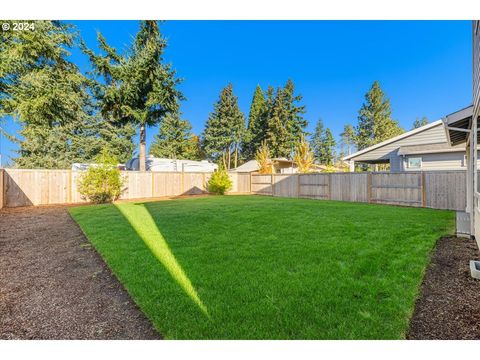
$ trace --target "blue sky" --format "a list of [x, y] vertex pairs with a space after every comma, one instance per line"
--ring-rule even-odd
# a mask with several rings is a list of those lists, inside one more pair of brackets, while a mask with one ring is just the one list
[[[391, 101], [393, 116], [408, 131], [416, 117], [427, 116], [431, 122], [471, 103], [471, 21], [167, 21], [160, 26], [168, 41], [164, 59], [176, 69], [178, 76], [185, 80], [180, 87], [187, 99], [181, 104], [184, 117], [192, 123], [194, 132], [200, 135], [221, 89], [228, 83], [232, 83], [242, 111], [247, 115], [255, 86], [259, 84], [264, 90], [269, 85], [282, 86], [289, 77], [293, 80], [307, 110], [305, 116], [309, 121], [308, 131], [312, 132], [318, 118], [322, 118], [326, 127], [330, 127], [337, 138], [346, 123], [356, 125], [358, 112], [366, 93], [374, 80], [378, 80]], [[111, 45], [120, 50], [126, 48], [138, 29], [138, 21], [72, 21], [89, 47], [96, 49], [96, 32], [101, 31]], [[73, 51], [71, 58], [84, 72], [89, 69], [88, 59], [78, 51]], [[2, 137], [1, 151], [4, 159], [12, 155], [15, 146]], [[8, 119], [5, 128], [11, 134], [20, 127]], [[159, 129], [151, 127], [147, 134], [147, 146]]]

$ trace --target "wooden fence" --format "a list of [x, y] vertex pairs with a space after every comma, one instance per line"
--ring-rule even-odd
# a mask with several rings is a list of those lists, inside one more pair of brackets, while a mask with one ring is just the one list
[[[48, 170], [0, 169], [0, 192], [0, 207], [13, 207], [39, 205], [73, 203], [81, 203], [85, 201], [77, 191], [77, 184], [82, 172], [67, 170]], [[206, 192], [206, 185], [212, 173], [197, 173], [177, 172], [173, 173], [147, 172], [128, 172], [121, 173], [125, 180], [125, 187], [121, 199], [133, 199], [156, 198], [186, 194], [200, 194]], [[230, 175], [234, 183], [232, 192], [250, 193], [250, 174], [232, 173]]]
[[[292, 197], [386, 204], [456, 210], [464, 210], [466, 206], [466, 171], [433, 171], [431, 172], [385, 173], [329, 173], [307, 174], [279, 174], [265, 175], [246, 173], [229, 173], [234, 185], [230, 193], [245, 194], [256, 194], [280, 197]], [[42, 170], [0, 169], [0, 206], [11, 207], [84, 202], [77, 190], [77, 185], [81, 172], [66, 170]], [[206, 185], [211, 173], [198, 173], [122, 172], [126, 182], [121, 199], [133, 199], [156, 198], [189, 194], [200, 194], [206, 192]]]
[[251, 187], [254, 194], [284, 197], [293, 197], [373, 203], [457, 210], [465, 210], [466, 204], [466, 173], [462, 171], [433, 171], [431, 172], [388, 173], [330, 173], [285, 175], [281, 174], [267, 175], [261, 175], [257, 174], [251, 175]]

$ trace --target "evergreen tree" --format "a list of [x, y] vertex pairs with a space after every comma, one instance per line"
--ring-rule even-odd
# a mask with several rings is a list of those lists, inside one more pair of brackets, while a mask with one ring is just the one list
[[188, 143], [188, 147], [186, 151], [186, 158], [193, 160], [202, 160], [206, 158], [206, 156], [202, 148], [201, 143], [200, 137], [198, 135], [192, 134], [190, 138]]
[[359, 112], [358, 123], [355, 136], [357, 148], [360, 150], [393, 137], [404, 132], [399, 126], [397, 121], [392, 119], [390, 103], [381, 89], [378, 81], [375, 81], [370, 89], [365, 96], [365, 102]]
[[413, 124], [413, 129], [416, 129], [423, 126], [427, 125], [429, 122], [428, 118], [426, 117], [422, 117], [421, 119], [417, 118], [416, 119]]
[[287, 122], [288, 118], [287, 106], [286, 106], [284, 93], [282, 88], [277, 88], [276, 94], [270, 111], [269, 112], [267, 122], [266, 138], [267, 144], [271, 152], [272, 157], [287, 157], [291, 154], [292, 148], [290, 145], [289, 127]]
[[99, 45], [105, 55], [97, 55], [83, 45], [84, 52], [89, 56], [97, 76], [102, 76], [105, 82], [96, 84], [96, 95], [99, 101], [102, 115], [106, 118], [120, 124], [133, 124], [139, 128], [139, 150], [140, 170], [145, 171], [146, 128], [160, 123], [165, 116], [178, 110], [178, 103], [183, 97], [177, 88], [179, 82], [170, 66], [163, 64], [162, 56], [166, 46], [166, 41], [161, 35], [157, 21], [141, 21], [139, 30], [129, 51], [127, 56], [122, 56], [113, 48], [109, 46], [101, 34], [98, 35]]
[[352, 153], [352, 148], [355, 143], [355, 130], [353, 126], [349, 124], [346, 124], [343, 131], [340, 135], [341, 137], [342, 152], [344, 156], [349, 155]]
[[150, 149], [150, 154], [156, 157], [175, 159], [187, 159], [194, 160], [191, 158], [193, 149], [192, 142], [192, 137], [193, 135], [191, 131], [192, 127], [190, 123], [186, 120], [181, 119], [177, 113], [166, 115], [160, 125], [159, 132], [155, 137]]
[[284, 89], [285, 102], [287, 113], [287, 120], [289, 137], [289, 147], [291, 148], [295, 147], [305, 134], [304, 130], [308, 124], [307, 120], [303, 118], [303, 113], [304, 115], [306, 111], [304, 105], [299, 105], [303, 98], [300, 94], [296, 95], [295, 92], [295, 87], [293, 82], [290, 78], [286, 83]]
[[68, 61], [69, 49], [75, 45], [76, 35], [72, 26], [56, 21], [35, 21], [35, 31], [9, 31], [0, 33], [0, 117], [12, 117], [18, 120], [22, 127], [19, 139], [13, 134], [9, 138], [19, 144], [18, 156], [15, 160], [15, 166], [27, 168], [70, 168], [73, 162], [90, 162], [106, 144], [110, 139], [118, 140], [114, 145], [123, 150], [128, 149], [132, 134], [126, 129], [118, 131], [95, 116], [91, 97], [89, 95], [89, 83], [74, 64]]
[[314, 158], [319, 162], [321, 162], [321, 155], [323, 143], [324, 133], [324, 127], [322, 119], [318, 119], [317, 122], [314, 133], [311, 140], [310, 145], [312, 149], [314, 154]]
[[330, 129], [326, 128], [324, 135], [322, 138], [322, 143], [321, 143], [319, 160], [321, 164], [330, 165], [334, 165], [335, 155], [335, 151], [336, 143]]
[[204, 150], [207, 156], [216, 161], [221, 161], [226, 169], [230, 169], [232, 166], [237, 167], [238, 163], [238, 156], [241, 142], [245, 132], [245, 121], [243, 113], [239, 109], [237, 97], [233, 94], [233, 88], [232, 84], [228, 84], [221, 92], [220, 97], [214, 106], [214, 110], [210, 115], [207, 121], [202, 140]]
[[[269, 101], [269, 94], [267, 93], [265, 129], [265, 138], [271, 150], [272, 156], [277, 157], [290, 157], [296, 145], [304, 133], [304, 129], [308, 123], [302, 116], [305, 112], [305, 107], [298, 105], [302, 98], [301, 95], [295, 95], [294, 91], [295, 89], [292, 81], [288, 80], [284, 88], [278, 88], [273, 99]], [[271, 91], [270, 96], [274, 94]]]
[[255, 156], [256, 150], [260, 147], [264, 137], [264, 126], [263, 121], [265, 117], [266, 105], [266, 100], [263, 92], [260, 86], [257, 84], [253, 97], [250, 109], [247, 128], [242, 145], [242, 157], [247, 160], [251, 159]]

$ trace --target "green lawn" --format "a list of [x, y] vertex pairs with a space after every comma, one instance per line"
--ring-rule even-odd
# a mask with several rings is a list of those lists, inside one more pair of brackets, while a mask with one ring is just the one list
[[154, 202], [76, 207], [69, 209], [73, 217], [139, 306], [165, 338], [177, 339], [395, 339], [404, 338], [422, 277], [436, 239], [454, 231], [454, 212], [355, 203], [249, 196], [219, 196]]

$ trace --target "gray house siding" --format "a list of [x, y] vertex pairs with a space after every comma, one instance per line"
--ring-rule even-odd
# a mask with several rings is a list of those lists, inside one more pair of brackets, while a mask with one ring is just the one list
[[399, 172], [403, 171], [403, 157], [396, 154], [396, 152], [393, 154], [391, 154], [390, 159], [390, 171], [393, 172]]
[[[385, 145], [372, 150], [360, 155], [354, 157], [353, 160], [357, 161], [374, 160], [380, 159], [389, 160], [398, 155], [396, 153], [400, 146], [429, 144], [436, 143], [446, 143], [447, 139], [442, 121], [438, 121], [435, 126], [433, 126], [423, 131]], [[393, 161], [394, 164], [397, 161]]]

